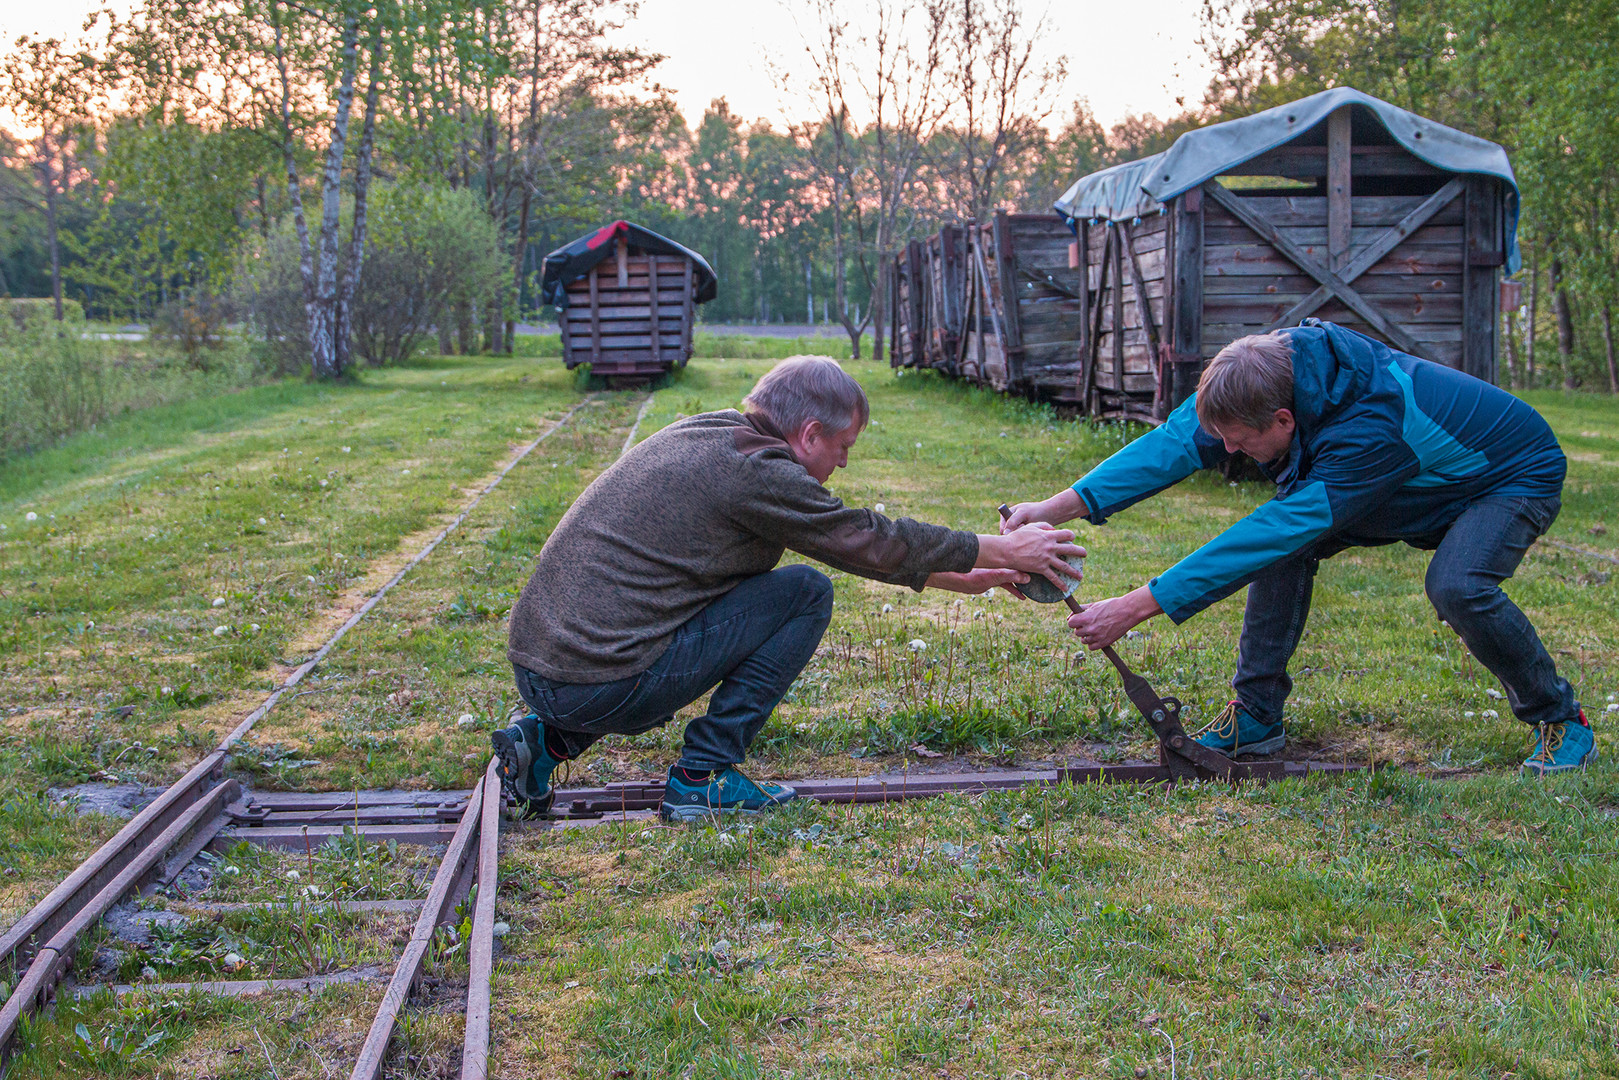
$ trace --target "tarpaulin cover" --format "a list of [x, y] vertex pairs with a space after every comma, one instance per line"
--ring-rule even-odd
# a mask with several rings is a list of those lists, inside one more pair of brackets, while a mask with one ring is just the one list
[[717, 280], [714, 271], [702, 256], [674, 241], [625, 220], [619, 220], [548, 253], [543, 264], [541, 291], [543, 301], [559, 309], [568, 307], [567, 284], [583, 278], [599, 263], [614, 256], [617, 239], [623, 236], [632, 252], [682, 257], [693, 261], [694, 303], [704, 303], [714, 298], [717, 291]]
[[1366, 107], [1399, 145], [1424, 161], [1446, 171], [1497, 176], [1508, 184], [1506, 244], [1507, 271], [1515, 273], [1521, 262], [1516, 235], [1520, 199], [1513, 171], [1502, 146], [1424, 118], [1354, 89], [1343, 86], [1252, 115], [1184, 133], [1167, 151], [1138, 161], [1118, 165], [1081, 178], [1054, 205], [1072, 228], [1077, 221], [1096, 219], [1126, 221], [1156, 213], [1178, 195], [1268, 151], [1288, 143], [1323, 121], [1340, 106], [1352, 104]]

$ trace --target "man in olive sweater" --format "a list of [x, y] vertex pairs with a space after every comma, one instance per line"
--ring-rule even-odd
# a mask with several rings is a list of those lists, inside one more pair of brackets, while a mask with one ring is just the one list
[[1068, 531], [1035, 524], [1004, 535], [978, 535], [846, 506], [823, 485], [846, 460], [870, 414], [860, 384], [828, 358], [800, 357], [781, 362], [759, 381], [743, 403], [745, 411], [726, 410], [683, 419], [646, 438], [597, 478], [569, 508], [542, 549], [536, 569], [511, 612], [509, 650], [519, 692], [534, 713], [491, 735], [506, 790], [530, 813], [544, 813], [553, 802], [552, 771], [606, 734], [636, 734], [671, 721], [676, 711], [714, 689], [707, 711], [687, 725], [682, 755], [670, 771], [661, 815], [667, 820], [696, 820], [721, 809], [756, 813], [794, 798], [790, 786], [752, 781], [736, 767], [787, 689], [808, 662], [831, 618], [832, 586], [825, 574], [805, 565], [775, 566], [789, 549], [849, 573], [918, 590], [929, 586], [970, 593], [1028, 581], [1028, 574], [1072, 574], [1063, 558], [1083, 554]]

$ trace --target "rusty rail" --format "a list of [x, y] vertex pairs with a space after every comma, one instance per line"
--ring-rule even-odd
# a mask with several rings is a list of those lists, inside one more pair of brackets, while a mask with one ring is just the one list
[[125, 864], [112, 880], [81, 904], [40, 949], [16, 989], [0, 1010], [0, 1052], [8, 1051], [24, 1016], [47, 1003], [62, 975], [71, 966], [78, 937], [93, 926], [107, 910], [140, 884], [141, 879], [158, 865], [166, 851], [182, 842], [186, 835], [217, 814], [224, 803], [237, 794], [238, 785], [233, 779], [209, 792], [178, 813], [165, 829]]
[[[0, 936], [0, 975], [21, 973], [23, 963], [34, 959], [0, 1013], [0, 1061], [9, 1051], [23, 1015], [45, 1001], [71, 962], [72, 943], [120, 896], [156, 874], [167, 876], [160, 859], [185, 834], [191, 834], [205, 821], [199, 807], [220, 810], [219, 787], [229, 752], [287, 693], [296, 687], [379, 602], [446, 539], [521, 461], [599, 395], [590, 393], [511, 458], [463, 509], [370, 597], [302, 664], [212, 750]], [[100, 899], [116, 884], [120, 892], [103, 906]], [[174, 830], [181, 821], [187, 824], [177, 835]], [[36, 956], [35, 944], [47, 940]], [[208, 842], [218, 846], [218, 835]], [[232, 783], [231, 798], [238, 792]]]
[[[457, 828], [436, 873], [410, 939], [398, 963], [351, 1076], [351, 1080], [380, 1080], [390, 1040], [400, 1012], [420, 979], [437, 928], [452, 921], [460, 883], [468, 866], [472, 862], [473, 842], [483, 832], [486, 796], [493, 794], [498, 814], [499, 782], [492, 789], [487, 781], [471, 792]], [[482, 847], [480, 843], [479, 862], [481, 868]]]

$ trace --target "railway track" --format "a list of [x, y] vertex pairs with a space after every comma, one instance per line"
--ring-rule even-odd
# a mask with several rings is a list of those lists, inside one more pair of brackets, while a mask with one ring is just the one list
[[461, 511], [337, 628], [309, 658], [301, 664], [207, 754], [0, 936], [0, 974], [16, 987], [0, 1009], [0, 1061], [8, 1058], [23, 1019], [48, 1003], [60, 979], [70, 967], [78, 939], [126, 894], [172, 881], [187, 864], [214, 839], [229, 821], [222, 809], [241, 795], [237, 782], [223, 777], [230, 750], [287, 694], [294, 689], [381, 600], [440, 545], [502, 481], [521, 462], [600, 395], [590, 393], [513, 456]]
[[[350, 1074], [352, 1080], [380, 1080], [397, 1025], [444, 937], [470, 899], [471, 909], [461, 1077], [482, 1080], [488, 1075], [502, 792], [493, 758], [476, 787], [466, 791], [425, 792], [249, 793], [223, 774], [229, 752], [289, 691], [293, 690], [380, 601], [453, 532], [514, 467], [598, 395], [589, 395], [514, 456], [460, 513], [347, 619], [324, 643], [213, 749], [0, 937], [0, 967], [21, 978], [0, 1011], [0, 1055], [9, 1056], [23, 1019], [47, 1005], [72, 963], [79, 939], [125, 896], [172, 882], [201, 851], [226, 849], [244, 840], [270, 848], [309, 848], [348, 831], [372, 841], [446, 845], [424, 900], [329, 904], [348, 913], [415, 911], [415, 925], [391, 972], [378, 1010]], [[795, 781], [800, 796], [827, 804], [857, 805], [1080, 783], [1171, 783], [1175, 778], [1165, 765], [1080, 763], [1046, 770], [902, 774]], [[506, 826], [529, 831], [582, 827], [654, 817], [662, 797], [662, 781], [563, 789], [550, 816]], [[183, 988], [218, 994], [249, 994], [275, 990], [311, 991], [338, 982], [380, 981], [380, 970], [273, 980], [245, 980], [184, 984]], [[1259, 766], [1248, 778], [1263, 780], [1363, 769], [1365, 765], [1278, 761]], [[649, 394], [618, 453], [628, 451], [652, 401]], [[150, 983], [116, 990], [181, 990], [181, 985]], [[220, 911], [261, 906], [253, 904], [206, 905]]]

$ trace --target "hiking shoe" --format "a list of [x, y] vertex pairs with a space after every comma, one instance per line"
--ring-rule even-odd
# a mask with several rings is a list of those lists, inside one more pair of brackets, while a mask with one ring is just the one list
[[1219, 715], [1193, 737], [1197, 743], [1231, 757], [1242, 755], [1268, 755], [1283, 750], [1286, 741], [1285, 728], [1281, 723], [1268, 725], [1251, 717], [1237, 700], [1229, 702]]
[[678, 768], [671, 768], [660, 810], [661, 819], [670, 822], [695, 822], [720, 813], [729, 812], [752, 814], [777, 807], [798, 797], [796, 791], [790, 786], [752, 780], [733, 766], [716, 772], [706, 781], [694, 784], [681, 777]]
[[504, 791], [518, 807], [524, 817], [540, 816], [549, 811], [555, 796], [551, 778], [560, 761], [550, 755], [545, 746], [543, 730], [536, 715], [531, 714], [518, 719], [510, 726], [491, 733], [491, 744], [498, 758], [497, 771]]
[[1583, 769], [1597, 757], [1593, 733], [1582, 709], [1576, 721], [1560, 722], [1542, 725], [1536, 729], [1536, 744], [1534, 750], [1523, 763], [1520, 771], [1540, 776]]

